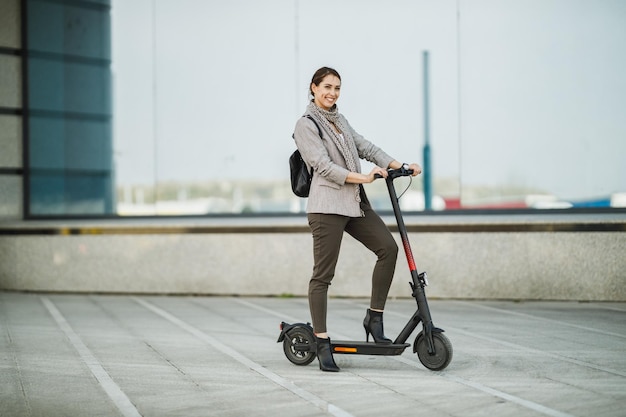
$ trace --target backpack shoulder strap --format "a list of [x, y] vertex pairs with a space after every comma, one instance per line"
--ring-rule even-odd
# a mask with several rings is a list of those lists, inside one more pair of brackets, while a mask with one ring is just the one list
[[314, 123], [317, 128], [319, 136], [322, 137], [322, 133], [320, 128], [318, 124], [315, 120], [311, 115], [306, 115], [302, 117], [305, 117], [309, 119]]
[[[301, 117], [305, 117], [311, 120], [315, 125], [318, 131], [318, 135], [319, 135], [321, 139], [322, 135], [322, 133], [320, 128], [319, 126], [313, 117], [309, 115], [306, 115]], [[295, 133], [293, 133], [292, 136], [293, 139], [295, 139]]]

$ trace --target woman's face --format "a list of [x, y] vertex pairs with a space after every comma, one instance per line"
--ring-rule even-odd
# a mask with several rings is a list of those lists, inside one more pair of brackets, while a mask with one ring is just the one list
[[340, 95], [341, 82], [339, 78], [331, 74], [329, 74], [321, 81], [319, 85], [312, 84], [311, 87], [314, 97], [314, 101], [317, 106], [322, 108], [328, 111], [336, 102]]

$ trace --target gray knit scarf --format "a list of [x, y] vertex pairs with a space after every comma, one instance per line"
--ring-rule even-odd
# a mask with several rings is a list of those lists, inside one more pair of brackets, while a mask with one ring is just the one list
[[[345, 160], [348, 170], [352, 172], [360, 172], [353, 152], [351, 148], [355, 147], [354, 140], [348, 127], [344, 125], [340, 116], [336, 104], [328, 111], [319, 107], [312, 101], [308, 106], [309, 112], [313, 115], [315, 119], [322, 123], [331, 134], [333, 140], [337, 146]], [[355, 198], [357, 202], [361, 202], [360, 193], [360, 186], [357, 184], [352, 184], [355, 189]], [[335, 128], [335, 127], [342, 133], [343, 140]]]

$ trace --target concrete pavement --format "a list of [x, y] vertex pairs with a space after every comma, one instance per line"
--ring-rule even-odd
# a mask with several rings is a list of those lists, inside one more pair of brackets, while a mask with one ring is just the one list
[[[320, 372], [316, 361], [307, 366], [295, 366], [286, 359], [277, 340], [280, 321], [308, 321], [308, 306], [305, 298], [279, 298], [94, 295], [0, 292], [0, 415], [5, 416], [357, 416], [409, 415], [414, 416], [572, 416], [617, 417], [626, 415], [626, 303], [526, 302], [430, 300], [435, 325], [444, 329], [455, 350], [451, 364], [442, 372], [432, 372], [423, 367], [410, 348], [398, 357], [335, 355], [342, 372], [334, 374]], [[362, 299], [331, 299], [329, 305], [329, 332], [334, 339], [365, 339], [361, 323], [368, 303]], [[390, 299], [385, 315], [386, 334], [395, 337], [416, 307], [412, 299]]]

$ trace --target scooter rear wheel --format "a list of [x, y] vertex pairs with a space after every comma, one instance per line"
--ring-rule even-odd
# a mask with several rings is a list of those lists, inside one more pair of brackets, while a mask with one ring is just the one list
[[432, 333], [435, 350], [435, 355], [429, 354], [427, 342], [422, 331], [417, 336], [415, 342], [414, 349], [421, 363], [427, 368], [434, 371], [440, 371], [447, 367], [452, 358], [453, 352], [452, 345], [448, 338], [442, 333]]
[[[301, 327], [295, 327], [286, 333], [283, 343], [283, 348], [285, 355], [289, 361], [297, 365], [304, 366], [310, 364], [316, 357], [316, 353], [313, 347], [315, 344], [314, 337], [310, 331]], [[308, 344], [308, 350], [306, 350]]]

